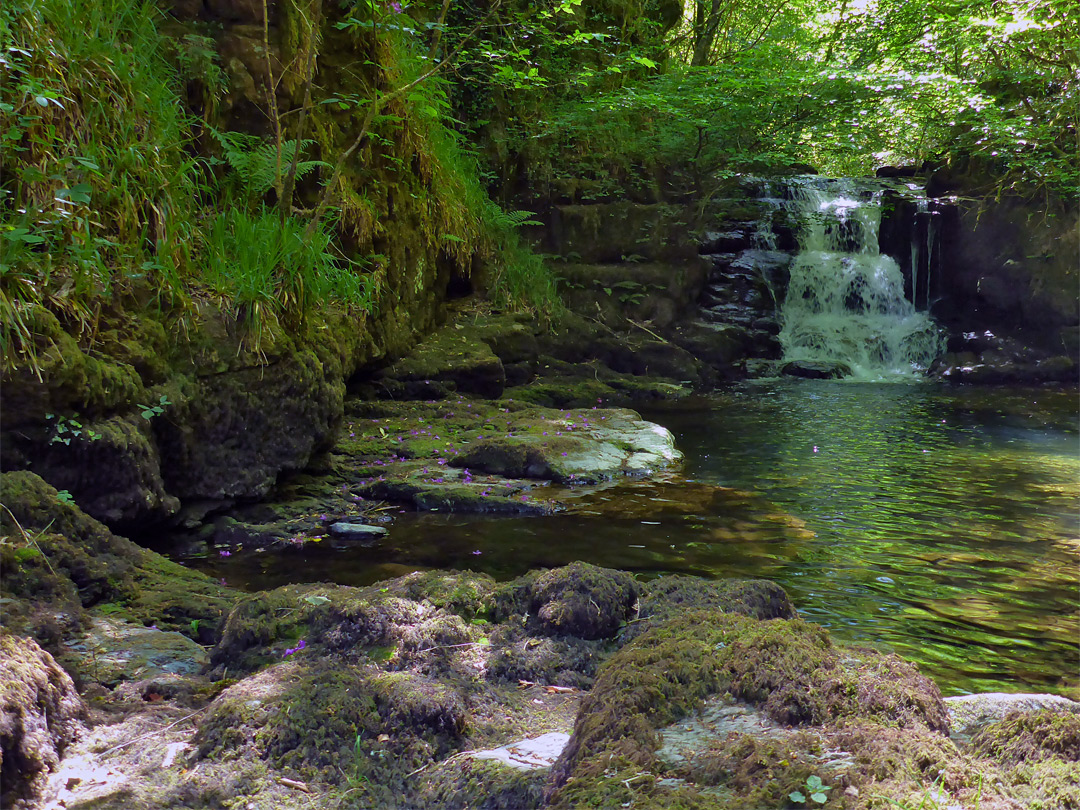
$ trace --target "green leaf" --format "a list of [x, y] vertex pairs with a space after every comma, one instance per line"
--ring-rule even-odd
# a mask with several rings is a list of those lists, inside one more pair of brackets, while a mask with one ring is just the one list
[[810, 775], [806, 781], [806, 786], [812, 791], [817, 791], [821, 789], [823, 785], [823, 783], [819, 776], [815, 775]]
[[80, 183], [70, 188], [57, 190], [56, 197], [57, 200], [67, 200], [76, 204], [89, 204], [91, 188], [88, 184]]
[[302, 598], [304, 601], [314, 606], [319, 606], [330, 602], [331, 600], [325, 596], [317, 595], [313, 595]]
[[812, 793], [810, 798], [814, 801], [820, 804], [824, 804], [827, 800], [827, 794], [816, 792]]
[[789, 797], [792, 801], [800, 803], [804, 803], [806, 801], [806, 797], [802, 793], [798, 791], [792, 791], [789, 795]]

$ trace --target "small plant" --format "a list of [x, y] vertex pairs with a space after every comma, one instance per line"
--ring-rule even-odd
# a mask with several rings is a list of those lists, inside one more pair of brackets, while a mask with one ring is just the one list
[[153, 405], [145, 405], [137, 402], [137, 406], [141, 412], [141, 416], [148, 421], [164, 413], [165, 408], [173, 404], [166, 395], [161, 395], [157, 404]]
[[60, 501], [66, 504], [72, 504], [75, 502], [74, 498], [68, 490], [64, 489], [58, 491], [57, 496]]
[[70, 445], [73, 438], [80, 438], [85, 434], [85, 438], [89, 441], [96, 441], [102, 439], [102, 434], [98, 433], [92, 429], [83, 427], [82, 423], [77, 420], [78, 414], [74, 414], [70, 417], [50, 413], [46, 415], [46, 419], [54, 422], [53, 431], [49, 444], [61, 443], [65, 445]]
[[[818, 804], [823, 804], [828, 800], [827, 791], [831, 790], [831, 786], [825, 786], [819, 776], [815, 775], [811, 775], [806, 780], [805, 789], [809, 796], [809, 800]], [[794, 802], [802, 804], [807, 803], [808, 799], [806, 795], [800, 790], [789, 792], [789, 799]]]

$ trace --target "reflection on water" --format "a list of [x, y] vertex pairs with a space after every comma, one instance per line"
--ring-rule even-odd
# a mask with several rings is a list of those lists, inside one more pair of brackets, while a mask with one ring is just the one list
[[425, 567], [473, 568], [503, 577], [579, 559], [642, 573], [682, 572], [714, 577], [764, 577], [783, 584], [805, 617], [829, 627], [838, 638], [892, 650], [921, 663], [948, 693], [997, 689], [1055, 691], [1076, 683], [1080, 672], [1078, 599], [1080, 461], [1075, 394], [1043, 390], [959, 389], [930, 385], [858, 384], [817, 381], [786, 381], [744, 385], [712, 397], [645, 415], [671, 428], [687, 458], [684, 482], [616, 487], [583, 497], [582, 514], [537, 518], [485, 518], [438, 514], [398, 516], [387, 543], [376, 549], [339, 549], [309, 545], [305, 549], [202, 560], [198, 565], [240, 587], [271, 587], [288, 582], [330, 579], [345, 584], [362, 584]]
[[868, 385], [788, 381], [742, 387], [721, 397], [707, 411], [661, 415], [688, 456], [688, 477], [750, 489], [804, 520], [817, 537], [804, 546], [782, 549], [775, 578], [788, 589], [804, 616], [827, 626], [840, 638], [883, 645], [918, 661], [952, 690], [983, 690], [996, 687], [1053, 689], [1063, 682], [1075, 685], [1080, 674], [1078, 609], [1080, 466], [1075, 393], [1040, 390], [960, 389], [923, 385]]

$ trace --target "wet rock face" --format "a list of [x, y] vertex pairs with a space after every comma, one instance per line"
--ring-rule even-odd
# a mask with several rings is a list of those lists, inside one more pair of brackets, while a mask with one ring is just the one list
[[4, 807], [16, 809], [34, 806], [44, 788], [49, 773], [55, 770], [65, 749], [74, 740], [79, 728], [78, 720], [85, 714], [85, 708], [70, 678], [51, 656], [30, 639], [3, 633], [0, 637], [0, 802]]
[[[956, 335], [972, 331], [1014, 335], [1044, 356], [1064, 355], [1076, 360], [1076, 348], [1069, 336], [1080, 322], [1080, 303], [1076, 294], [1080, 264], [1080, 232], [1077, 208], [1039, 201], [1030, 203], [1013, 197], [983, 204], [959, 201], [948, 213], [941, 233], [943, 274], [939, 294], [931, 312]], [[946, 169], [933, 176], [927, 190], [929, 194], [968, 193], [968, 189], [984, 186], [993, 179], [973, 166], [965, 173]]]
[[936, 360], [930, 370], [931, 374], [950, 382], [998, 384], [1035, 384], [1045, 382], [1064, 382], [1076, 380], [1080, 371], [1075, 350], [1068, 354], [1055, 354], [1032, 345], [1030, 341], [984, 329], [960, 332], [950, 337], [946, 354]]

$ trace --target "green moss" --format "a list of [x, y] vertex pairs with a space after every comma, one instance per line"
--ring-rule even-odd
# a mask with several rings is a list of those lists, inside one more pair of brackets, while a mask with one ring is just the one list
[[608, 758], [615, 757], [647, 770], [656, 768], [655, 751], [659, 744], [659, 729], [695, 710], [708, 695], [719, 694], [756, 704], [777, 721], [787, 724], [825, 724], [844, 717], [862, 717], [889, 727], [941, 730], [945, 727], [945, 711], [937, 687], [899, 659], [870, 654], [860, 661], [834, 648], [825, 630], [800, 620], [759, 620], [713, 611], [688, 611], [650, 630], [622, 648], [600, 669], [594, 689], [582, 704], [571, 743], [556, 769], [555, 784], [571, 784], [567, 780], [585, 775], [598, 776]]
[[237, 674], [251, 672], [281, 656], [279, 641], [297, 641], [304, 635], [315, 606], [303, 599], [304, 595], [314, 595], [322, 589], [298, 586], [285, 586], [271, 591], [263, 591], [241, 597], [235, 604], [223, 624], [220, 640], [211, 654], [211, 665], [224, 667]]
[[[107, 527], [82, 512], [77, 506], [61, 501], [56, 490], [31, 472], [12, 472], [0, 477], [5, 507], [0, 520], [4, 533], [21, 539], [15, 544], [0, 546], [0, 560], [4, 563], [0, 578], [5, 594], [36, 603], [44, 603], [78, 611], [107, 601], [119, 605], [118, 617], [144, 624], [156, 623], [162, 630], [178, 630], [191, 635], [191, 621], [197, 619], [205, 625], [203, 641], [213, 641], [215, 626], [232, 602], [235, 592], [219, 585], [204, 575], [187, 569], [110, 532]], [[19, 548], [30, 548], [40, 552], [15, 565], [14, 555]]]
[[262, 758], [277, 768], [304, 778], [358, 787], [369, 806], [393, 806], [405, 789], [409, 772], [453, 752], [459, 746], [465, 726], [464, 702], [454, 689], [408, 672], [381, 673], [369, 667], [309, 659], [305, 662], [284, 662], [225, 690], [215, 703], [196, 736], [200, 758], [226, 759], [251, 744]]
[[1073, 762], [1080, 762], [1080, 714], [1063, 711], [1043, 711], [1035, 713], [1017, 713], [989, 725], [976, 734], [972, 741], [972, 747], [982, 755], [992, 758], [1005, 766], [1012, 766], [1027, 762], [1038, 762], [1052, 758]]
[[547, 635], [569, 635], [587, 639], [611, 638], [631, 615], [633, 607], [641, 591], [640, 585], [627, 573], [598, 567], [584, 562], [575, 562], [567, 566], [546, 571], [533, 571], [502, 586], [494, 596], [493, 617], [500, 621], [513, 616], [528, 617], [529, 628]]
[[535, 810], [542, 806], [543, 789], [547, 774], [544, 770], [524, 770], [513, 768], [488, 760], [469, 759], [442, 763], [414, 778], [419, 782], [410, 798], [410, 806], [418, 810], [444, 810], [448, 808], [472, 808], [476, 810]]

